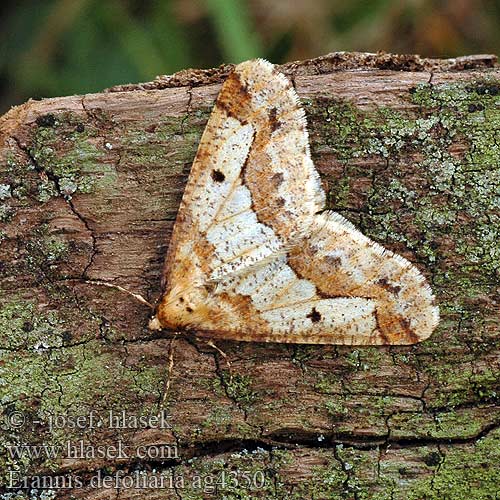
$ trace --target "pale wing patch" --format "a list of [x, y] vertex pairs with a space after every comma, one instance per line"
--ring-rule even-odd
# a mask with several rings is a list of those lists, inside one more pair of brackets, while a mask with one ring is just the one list
[[272, 280], [276, 272], [282, 268], [285, 264], [284, 260], [280, 257], [272, 260], [252, 271], [244, 273], [238, 276], [231, 277], [220, 282], [221, 290], [231, 289], [237, 294], [243, 295], [251, 297], [255, 296], [260, 289], [266, 286], [269, 281]]
[[295, 280], [295, 275], [289, 266], [287, 266], [285, 257], [281, 256], [254, 270], [245, 272], [240, 275], [232, 276], [222, 281], [219, 288], [220, 292], [225, 292], [229, 291], [233, 293], [250, 297], [253, 305], [258, 311], [262, 311], [266, 306], [272, 305], [272, 297], [277, 294], [289, 282]]
[[254, 212], [246, 211], [217, 224], [213, 223], [212, 227], [207, 232], [207, 239], [215, 248], [210, 279], [215, 280], [222, 279], [225, 275], [244, 269], [278, 251], [282, 245], [271, 229], [259, 223]]
[[233, 198], [234, 191], [241, 185], [241, 170], [247, 158], [253, 140], [254, 130], [251, 125], [243, 125], [237, 120], [228, 116], [223, 123], [223, 128], [219, 133], [218, 141], [219, 147], [214, 148], [207, 160], [208, 164], [199, 182], [201, 189], [196, 201], [191, 207], [193, 220], [198, 222], [199, 230], [206, 231], [224, 208], [227, 202]]
[[224, 205], [223, 205], [214, 221], [218, 223], [223, 222], [244, 212], [252, 210], [251, 209], [252, 202], [250, 192], [246, 186], [238, 185], [232, 193]]
[[290, 306], [263, 312], [263, 317], [273, 326], [273, 330], [282, 334], [288, 332], [292, 335], [310, 335], [312, 340], [317, 335], [327, 332], [338, 335], [340, 333], [346, 337], [357, 336], [361, 344], [365, 344], [367, 338], [376, 336], [377, 327], [375, 313], [375, 305], [373, 301], [361, 298], [336, 298], [334, 299], [318, 299], [294, 304]]
[[283, 263], [270, 277], [270, 279], [266, 280], [263, 285], [256, 289], [251, 298], [253, 303], [257, 310], [262, 311], [273, 307], [287, 299], [287, 291], [295, 290], [295, 294], [292, 302], [298, 302], [308, 300], [314, 297], [316, 290], [314, 284], [302, 280], [298, 280], [297, 276], [287, 264]]
[[368, 338], [376, 335], [375, 303], [369, 299], [359, 298], [335, 298], [325, 299], [320, 297], [313, 282], [303, 279], [299, 279], [291, 267], [287, 265], [286, 258], [280, 257], [259, 269], [242, 276], [230, 278], [222, 282], [218, 290], [219, 294], [231, 293], [248, 296], [256, 310], [268, 324], [271, 331], [278, 335], [287, 333], [293, 336], [310, 335], [310, 341], [314, 344], [314, 337], [327, 331], [336, 332], [338, 336], [342, 331], [349, 336], [356, 335]]

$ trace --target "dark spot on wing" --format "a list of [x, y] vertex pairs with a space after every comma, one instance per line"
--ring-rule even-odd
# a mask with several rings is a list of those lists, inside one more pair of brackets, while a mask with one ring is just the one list
[[313, 323], [315, 323], [319, 322], [322, 318], [321, 314], [313, 307], [313, 308], [310, 313], [305, 317], [309, 318]]
[[188, 313], [192, 313], [193, 311], [193, 309], [192, 308], [188, 306], [187, 308], [186, 306], [186, 310]]
[[249, 93], [249, 89], [247, 83], [244, 81], [238, 76], [238, 79], [240, 83], [241, 87], [241, 93], [245, 94], [243, 95], [248, 95]]
[[380, 278], [377, 283], [385, 290], [395, 295], [399, 294], [401, 290], [401, 286], [392, 284], [385, 278]]
[[225, 175], [219, 170], [213, 170], [211, 174], [212, 179], [216, 182], [220, 183], [224, 181], [225, 179]]
[[277, 129], [281, 127], [282, 123], [278, 120], [277, 115], [277, 109], [278, 108], [274, 107], [270, 109], [269, 114], [269, 120], [271, 131], [272, 132], [276, 131]]
[[217, 106], [224, 111], [227, 115], [228, 116], [237, 119], [239, 119], [235, 112], [233, 111], [231, 103], [225, 101], [219, 100], [221, 101], [217, 101]]
[[310, 244], [309, 247], [309, 251], [311, 255], [314, 255], [318, 253], [319, 251], [320, 250], [318, 246], [314, 244]]
[[282, 183], [284, 179], [284, 177], [283, 173], [279, 172], [278, 172], [274, 174], [273, 175], [270, 180], [274, 188], [278, 188]]
[[409, 320], [405, 318], [399, 318], [399, 321], [401, 328], [405, 334], [405, 338], [409, 340], [412, 343], [417, 343], [419, 340], [419, 338], [411, 328], [411, 325]]
[[324, 261], [329, 265], [333, 267], [340, 267], [342, 263], [341, 257], [328, 255], [324, 257]]

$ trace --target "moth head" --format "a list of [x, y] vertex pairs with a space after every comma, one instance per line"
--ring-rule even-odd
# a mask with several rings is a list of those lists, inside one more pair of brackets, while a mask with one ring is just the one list
[[203, 287], [196, 287], [194, 286], [189, 289], [174, 287], [163, 296], [154, 316], [149, 323], [149, 328], [153, 330], [166, 329], [182, 329], [196, 326], [201, 323], [209, 317], [209, 310], [206, 305], [206, 292]]

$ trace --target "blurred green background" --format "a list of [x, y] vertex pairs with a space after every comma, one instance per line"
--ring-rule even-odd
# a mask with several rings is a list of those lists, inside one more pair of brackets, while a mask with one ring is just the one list
[[114, 84], [152, 80], [157, 74], [168, 74], [187, 67], [210, 68], [224, 62], [235, 62], [262, 55], [275, 63], [318, 56], [331, 51], [352, 50], [375, 52], [379, 50], [400, 53], [418, 53], [424, 56], [445, 57], [475, 53], [498, 53], [500, 46], [500, 0], [350, 0], [142, 0], [4, 0], [0, 5], [1, 18], [0, 43], [0, 113], [30, 97], [36, 98], [98, 91]]

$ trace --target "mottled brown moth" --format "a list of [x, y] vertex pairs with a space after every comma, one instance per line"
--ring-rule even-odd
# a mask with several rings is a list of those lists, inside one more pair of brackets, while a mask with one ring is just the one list
[[438, 324], [439, 315], [432, 291], [422, 275], [412, 263], [368, 238], [338, 213], [325, 211], [325, 194], [310, 156], [306, 117], [290, 81], [269, 62], [259, 59], [238, 64], [223, 85], [198, 148], [178, 213], [165, 264], [163, 296], [150, 323], [152, 329], [191, 329], [206, 337], [247, 341], [357, 345], [412, 344], [427, 338]]

